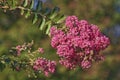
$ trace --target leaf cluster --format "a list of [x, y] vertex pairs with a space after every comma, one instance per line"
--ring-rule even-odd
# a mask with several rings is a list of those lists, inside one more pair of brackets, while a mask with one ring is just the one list
[[[37, 24], [40, 30], [44, 30], [47, 35], [49, 35], [49, 31], [52, 26], [55, 25], [60, 26], [64, 20], [65, 20], [66, 16], [62, 14], [60, 14], [60, 9], [57, 7], [52, 8], [46, 7], [45, 7], [43, 2], [40, 0], [21, 0], [21, 2], [16, 0], [7, 0], [9, 1], [1, 2], [1, 4], [5, 4], [0, 6], [2, 6], [1, 8], [12, 10], [19, 9], [21, 12], [20, 11], [21, 15], [24, 15], [26, 19], [27, 18], [32, 17], [32, 22], [33, 24]], [[20, 5], [18, 4], [19, 2], [20, 4]]]

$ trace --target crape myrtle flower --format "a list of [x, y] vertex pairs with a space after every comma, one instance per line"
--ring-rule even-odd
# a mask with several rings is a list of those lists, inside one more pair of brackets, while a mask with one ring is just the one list
[[39, 58], [37, 59], [36, 59], [33, 65], [33, 69], [36, 71], [40, 71], [39, 70], [44, 72], [45, 76], [49, 76], [49, 73], [54, 73], [55, 72], [56, 62], [55, 61], [51, 61], [44, 58]]
[[55, 26], [51, 27], [50, 31], [51, 39], [51, 46], [57, 50], [57, 53], [60, 58], [60, 63], [68, 68], [73, 69], [77, 66], [79, 66], [83, 68], [83, 69], [92, 67], [91, 66], [93, 61], [100, 61], [104, 59], [103, 55], [100, 54], [100, 51], [105, 49], [106, 48], [107, 48], [110, 43], [110, 42], [109, 38], [105, 36], [105, 35], [101, 33], [98, 27], [99, 26], [93, 25], [95, 24], [90, 24], [88, 21], [84, 20], [77, 20], [79, 19], [75, 16], [68, 16], [65, 21], [66, 28], [67, 30], [66, 32], [62, 30], [56, 28]]
[[[29, 42], [29, 44], [25, 44], [16, 46], [15, 48], [17, 52], [17, 56], [21, 56], [18, 58], [22, 58], [23, 59], [19, 59], [22, 61], [18, 61], [13, 64], [13, 69], [14, 67], [16, 71], [20, 71], [20, 69], [24, 68], [28, 68], [28, 67], [32, 68], [32, 70], [36, 72], [43, 71], [43, 74], [44, 72], [45, 76], [49, 76], [49, 73], [54, 73], [55, 71], [56, 66], [56, 62], [54, 61], [49, 60], [42, 57], [39, 57], [39, 53], [42, 54], [44, 53], [44, 49], [40, 47], [36, 50], [30, 51], [28, 51], [32, 49], [30, 48], [28, 48], [30, 44]], [[27, 53], [25, 57], [20, 54], [24, 53], [21, 51], [26, 51], [26, 53]], [[21, 65], [27, 65], [27, 67], [23, 66]]]

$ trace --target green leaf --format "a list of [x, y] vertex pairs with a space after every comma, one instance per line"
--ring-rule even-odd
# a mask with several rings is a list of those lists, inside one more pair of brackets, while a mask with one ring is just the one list
[[52, 25], [51, 22], [50, 22], [47, 27], [46, 34], [48, 34], [49, 36], [49, 32]]
[[44, 24], [47, 25], [52, 22], [49, 20]]
[[30, 5], [30, 9], [32, 9], [34, 5], [34, 0], [31, 0]]
[[51, 13], [51, 9], [50, 8], [46, 8], [45, 11], [44, 15], [49, 15]]
[[63, 14], [60, 18], [60, 20], [59, 18], [57, 22], [56, 20], [56, 23], [60, 23], [64, 21], [66, 18], [65, 14], [64, 16]]
[[[14, 0], [7, 0], [7, 4], [10, 5], [8, 6], [12, 8], [14, 4]], [[6, 3], [4, 2], [2, 2], [1, 5], [6, 5]]]
[[37, 10], [38, 12], [42, 10], [42, 1], [38, 1]]
[[47, 19], [43, 18], [39, 26], [40, 26], [39, 29], [42, 30], [43, 30], [43, 29], [45, 25], [46, 20]]
[[12, 0], [12, 9], [15, 9], [16, 5], [15, 7], [16, 1], [14, 0]]
[[5, 64], [4, 65], [1, 61], [0, 63], [0, 71], [3, 71], [5, 68], [6, 67]]
[[61, 19], [62, 15], [63, 16], [65, 15], [58, 14], [57, 17], [56, 16], [53, 20], [56, 24], [57, 22], [57, 21]]
[[53, 12], [54, 13], [58, 13], [60, 10], [60, 8], [56, 7], [54, 7]]
[[55, 18], [58, 14], [58, 12], [61, 10], [57, 7], [55, 7], [52, 12], [50, 16], [50, 20], [51, 19]]
[[34, 24], [37, 22], [38, 18], [37, 12], [36, 14], [35, 12], [34, 17], [32, 21], [33, 25]]
[[50, 17], [50, 19], [51, 19], [55, 18], [58, 14], [59, 13], [52, 13]]
[[26, 13], [25, 18], [28, 18], [30, 15], [30, 11], [26, 11], [28, 12]]
[[23, 5], [25, 8], [28, 4], [28, 0], [24, 0], [23, 3]]
[[24, 9], [21, 9], [21, 15], [25, 14], [24, 13]]

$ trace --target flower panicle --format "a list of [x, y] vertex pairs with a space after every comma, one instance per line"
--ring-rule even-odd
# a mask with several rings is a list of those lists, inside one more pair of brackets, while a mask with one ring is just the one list
[[106, 48], [107, 48], [110, 43], [110, 42], [109, 38], [102, 34], [99, 29], [97, 25], [91, 24], [88, 21], [84, 20], [77, 20], [79, 19], [75, 16], [68, 16], [65, 21], [65, 25], [66, 25], [67, 32], [65, 32], [53, 26], [50, 31], [51, 37], [51, 46], [57, 50], [57, 53], [60, 58], [60, 64], [65, 65], [67, 68], [74, 69], [77, 65], [83, 68], [90, 68], [92, 64], [93, 61], [99, 61], [103, 60], [103, 55], [100, 54], [100, 51], [105, 49]]

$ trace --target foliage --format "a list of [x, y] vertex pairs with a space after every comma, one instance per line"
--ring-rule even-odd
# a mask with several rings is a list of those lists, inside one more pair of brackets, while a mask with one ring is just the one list
[[39, 0], [22, 0], [24, 1], [20, 3], [22, 4], [18, 4], [19, 0], [18, 2], [15, 0], [8, 0], [2, 3], [1, 1], [1, 8], [12, 10], [16, 9], [20, 9], [21, 13], [21, 15], [25, 15], [25, 18], [27, 18], [31, 16], [33, 17], [32, 19], [32, 23], [35, 24], [35, 23], [38, 24], [40, 30], [43, 30], [44, 29], [47, 35], [48, 34], [49, 34], [50, 27], [53, 25], [60, 25], [63, 21], [65, 18], [65, 16], [64, 15], [59, 13], [60, 9], [57, 7], [53, 7], [55, 8], [51, 9], [48, 7], [44, 8], [43, 2]]

